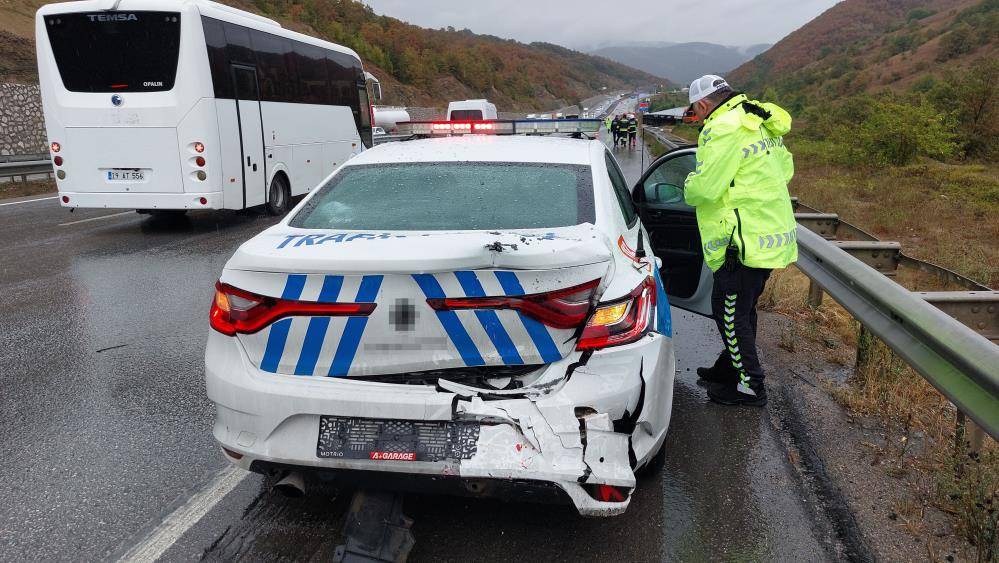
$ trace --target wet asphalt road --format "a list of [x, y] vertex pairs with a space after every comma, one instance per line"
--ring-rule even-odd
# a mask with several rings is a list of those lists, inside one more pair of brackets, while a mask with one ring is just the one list
[[[114, 559], [145, 540], [167, 515], [193, 498], [201, 498], [226, 465], [211, 437], [212, 409], [204, 395], [203, 354], [212, 286], [226, 260], [240, 243], [275, 221], [257, 212], [194, 213], [174, 222], [114, 211], [85, 210], [71, 213], [48, 200], [0, 207], [0, 395], [0, 561], [57, 560], [91, 561]], [[826, 560], [780, 440], [762, 410], [722, 408], [709, 403], [692, 370], [713, 360], [721, 345], [711, 321], [673, 309], [678, 373], [665, 467], [641, 480], [626, 515], [609, 519], [582, 519], [567, 507], [413, 495], [406, 498], [406, 513], [415, 520], [413, 561], [534, 559], [539, 560]], [[180, 539], [164, 547], [163, 560], [326, 560], [333, 553], [348, 499], [328, 485], [316, 486], [309, 498], [293, 500], [271, 494], [263, 477], [247, 474], [203, 517], [180, 522]], [[614, 151], [631, 182], [649, 161], [638, 149]]]

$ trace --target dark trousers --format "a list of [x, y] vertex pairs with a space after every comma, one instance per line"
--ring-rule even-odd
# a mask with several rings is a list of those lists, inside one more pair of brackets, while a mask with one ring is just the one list
[[724, 265], [714, 273], [714, 283], [712, 295], [712, 311], [721, 335], [724, 348], [715, 363], [714, 369], [729, 375], [732, 383], [754, 381], [761, 384], [764, 375], [759, 359], [756, 346], [757, 320], [757, 302], [771, 273], [770, 269], [749, 268], [735, 261], [734, 266]]

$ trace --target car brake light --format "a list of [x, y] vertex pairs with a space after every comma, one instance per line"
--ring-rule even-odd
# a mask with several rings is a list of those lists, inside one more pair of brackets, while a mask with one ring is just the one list
[[376, 307], [376, 303], [328, 303], [295, 301], [263, 296], [242, 290], [217, 281], [215, 295], [210, 312], [210, 326], [217, 331], [228, 336], [233, 336], [238, 333], [251, 334], [259, 331], [279, 319], [291, 316], [369, 316]]
[[63, 158], [60, 156], [55, 156], [53, 160], [54, 164], [57, 166], [61, 166], [63, 163]]
[[590, 309], [592, 297], [600, 279], [596, 279], [576, 286], [549, 292], [519, 296], [442, 298], [431, 298], [426, 301], [436, 311], [479, 309], [513, 309], [552, 328], [565, 329], [577, 328], [581, 325]]
[[206, 163], [205, 159], [201, 156], [197, 156], [199, 157], [196, 157], [195, 162], [198, 167], [204, 167]]
[[589, 495], [596, 500], [603, 502], [613, 502], [618, 503], [623, 502], [628, 499], [629, 489], [605, 484], [585, 485], [584, 487]]
[[193, 145], [193, 149], [198, 153], [203, 153], [205, 149], [205, 145], [201, 142], [194, 142]]
[[634, 342], [644, 335], [649, 326], [656, 295], [654, 278], [648, 277], [626, 297], [604, 304], [599, 304], [590, 316], [577, 344], [577, 350], [592, 350]]
[[50, 146], [50, 148], [53, 153], [57, 153], [61, 151], [61, 147], [60, 143], [56, 142], [52, 142]]

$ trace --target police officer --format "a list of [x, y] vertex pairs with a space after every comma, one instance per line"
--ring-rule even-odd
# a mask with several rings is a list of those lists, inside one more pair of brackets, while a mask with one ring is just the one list
[[706, 263], [714, 272], [712, 310], [725, 347], [712, 368], [698, 368], [697, 374], [708, 383], [708, 396], [720, 404], [763, 406], [767, 400], [763, 383], [764, 375], [756, 349], [757, 301], [772, 270], [785, 267], [797, 259], [796, 227], [787, 186], [793, 174], [793, 157], [783, 144], [783, 136], [790, 130], [791, 116], [777, 105], [750, 100], [745, 94], [734, 91], [721, 76], [707, 75], [693, 81], [689, 91], [690, 108], [703, 124], [699, 135], [695, 170], [685, 179], [685, 201], [695, 208]]
[[609, 115], [605, 117], [604, 123], [605, 127], [608, 132], [611, 132], [612, 122], [612, 116]]
[[612, 123], [612, 128], [614, 136], [614, 147], [617, 148], [622, 134], [622, 115], [618, 114], [614, 119]]

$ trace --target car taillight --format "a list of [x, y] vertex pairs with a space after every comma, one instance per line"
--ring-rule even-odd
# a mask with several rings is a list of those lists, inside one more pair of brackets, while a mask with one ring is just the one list
[[565, 329], [577, 328], [581, 325], [590, 309], [592, 296], [601, 279], [597, 279], [579, 285], [550, 292], [517, 296], [447, 298], [431, 298], [426, 301], [436, 311], [471, 309], [513, 309], [552, 328]]
[[194, 142], [193, 144], [193, 148], [196, 153], [203, 153], [205, 149], [205, 145], [201, 142]]
[[53, 153], [57, 153], [61, 151], [61, 147], [60, 143], [56, 142], [52, 142], [50, 146], [50, 148]]
[[655, 304], [656, 293], [654, 278], [648, 277], [626, 297], [607, 303], [598, 305], [590, 316], [577, 344], [577, 350], [592, 350], [634, 342], [643, 336], [650, 325], [652, 309]]
[[210, 326], [222, 334], [233, 336], [238, 333], [251, 334], [259, 331], [279, 319], [291, 316], [369, 316], [376, 307], [376, 303], [326, 303], [295, 301], [263, 296], [242, 290], [217, 281], [215, 295], [210, 312]]

